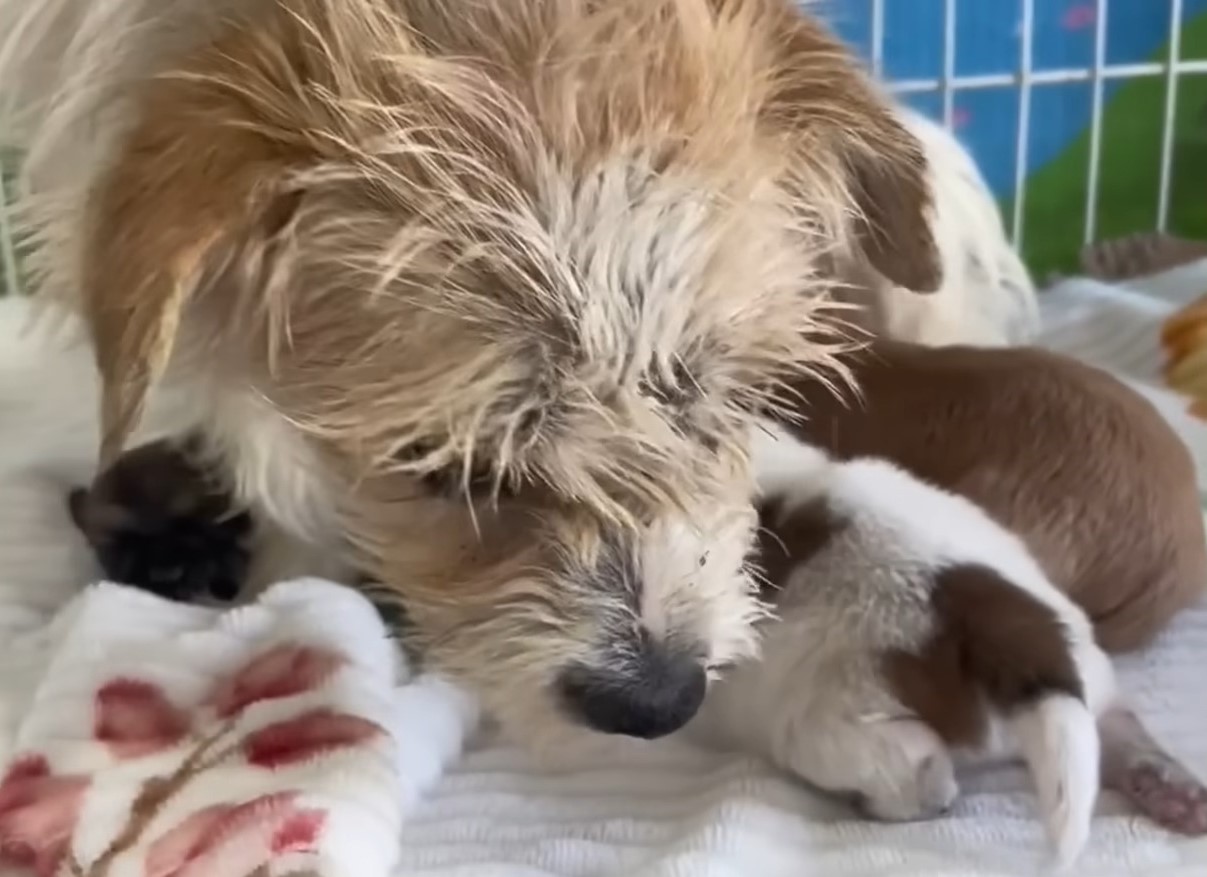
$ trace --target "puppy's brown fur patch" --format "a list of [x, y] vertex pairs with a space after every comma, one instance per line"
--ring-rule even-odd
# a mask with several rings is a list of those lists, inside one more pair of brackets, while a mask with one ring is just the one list
[[835, 515], [823, 497], [792, 508], [785, 515], [784, 500], [774, 498], [759, 504], [759, 533], [757, 547], [758, 564], [764, 580], [766, 599], [774, 600], [776, 592], [786, 583], [793, 569], [806, 563], [842, 529], [842, 520]]
[[1064, 628], [1054, 611], [986, 566], [963, 565], [941, 570], [935, 577], [931, 601], [935, 614], [935, 632], [919, 651], [896, 650], [884, 655], [881, 669], [897, 697], [951, 745], [976, 746], [984, 741], [988, 728], [987, 703], [1005, 712], [1026, 705], [1045, 693], [1062, 692], [1081, 699], [1082, 685], [1068, 645]]
[[842, 399], [802, 381], [794, 389], [803, 423], [785, 425], [842, 460], [862, 455], [887, 458], [924, 480], [971, 499], [1026, 542], [1049, 578], [1088, 613], [1102, 647], [1120, 652], [1148, 644], [1174, 614], [1196, 601], [1207, 587], [1207, 547], [1193, 461], [1181, 440], [1146, 400], [1106, 372], [1040, 349], [929, 348], [879, 339], [847, 360], [859, 389], [857, 397]]

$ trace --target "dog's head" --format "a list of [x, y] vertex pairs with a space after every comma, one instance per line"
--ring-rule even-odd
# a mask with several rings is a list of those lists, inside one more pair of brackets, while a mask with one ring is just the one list
[[145, 90], [137, 123], [95, 199], [89, 298], [105, 389], [106, 451], [113, 453], [139, 415], [145, 393], [164, 368], [265, 400], [288, 439], [312, 450], [349, 534], [374, 572], [400, 593], [432, 660], [473, 684], [504, 714], [528, 726], [553, 713], [604, 731], [653, 737], [676, 729], [696, 710], [709, 672], [752, 652], [758, 606], [745, 560], [754, 527], [745, 437], [784, 381], [812, 372], [825, 381], [842, 338], [824, 319], [832, 254], [857, 249], [890, 279], [922, 291], [939, 284], [921, 151], [837, 44], [784, 0], [530, 0], [452, 4], [424, 0], [287, 0], [245, 20]]

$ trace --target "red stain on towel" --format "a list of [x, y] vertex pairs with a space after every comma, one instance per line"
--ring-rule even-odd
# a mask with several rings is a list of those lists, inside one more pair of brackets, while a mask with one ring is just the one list
[[325, 822], [325, 814], [321, 811], [297, 806], [297, 793], [284, 792], [264, 795], [243, 803], [214, 805], [196, 812], [154, 840], [148, 849], [144, 864], [144, 877], [212, 877], [216, 875], [252, 874], [274, 856], [315, 850]]
[[31, 869], [40, 877], [52, 877], [57, 871], [68, 850], [89, 781], [87, 777], [75, 775], [55, 776], [46, 758], [40, 755], [28, 755], [14, 761], [0, 782], [0, 862]]
[[190, 726], [189, 716], [171, 702], [160, 688], [150, 682], [127, 678], [118, 678], [107, 683], [98, 690], [95, 699], [94, 737], [107, 745], [113, 754], [120, 758], [133, 758], [143, 756], [175, 746], [188, 734]]
[[343, 657], [335, 653], [317, 648], [293, 644], [284, 644], [257, 655], [231, 676], [219, 681], [210, 699], [219, 716], [225, 718], [240, 712], [253, 703], [294, 696], [316, 688], [325, 682], [344, 662]]
[[315, 758], [346, 747], [355, 747], [384, 736], [381, 726], [360, 717], [327, 709], [315, 709], [292, 718], [267, 725], [248, 735], [243, 741], [242, 750], [249, 763], [260, 767], [273, 769]]

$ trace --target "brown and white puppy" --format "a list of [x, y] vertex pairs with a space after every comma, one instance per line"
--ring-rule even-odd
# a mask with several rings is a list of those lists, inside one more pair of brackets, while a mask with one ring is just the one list
[[1113, 702], [1115, 686], [1110, 660], [1096, 644], [1087, 616], [1047, 579], [1023, 543], [967, 499], [928, 485], [888, 461], [864, 457], [840, 462], [776, 429], [756, 434], [754, 453], [765, 523], [762, 552], [778, 616], [764, 624], [763, 659], [738, 666], [713, 688], [689, 730], [754, 751], [822, 789], [851, 794], [872, 817], [891, 820], [920, 819], [944, 813], [956, 797], [956, 760], [1020, 753], [1032, 772], [1047, 833], [1061, 862], [1070, 863], [1084, 847], [1099, 786], [1098, 716]]
[[[886, 459], [929, 484], [972, 501], [1025, 543], [1047, 577], [1090, 617], [1097, 642], [1110, 653], [1134, 650], [1149, 644], [1176, 613], [1200, 599], [1207, 590], [1207, 548], [1194, 464], [1187, 448], [1149, 402], [1109, 374], [1082, 363], [1038, 349], [933, 348], [879, 339], [846, 359], [859, 390], [857, 398], [840, 399], [803, 381], [793, 388], [802, 418], [783, 423], [796, 437], [843, 461], [867, 456]], [[1207, 833], [1207, 788], [1156, 743], [1126, 710], [1109, 713], [1102, 722], [1104, 783], [1130, 796], [1141, 809], [1169, 828], [1191, 833]]]
[[166, 435], [198, 438], [239, 508], [396, 589], [430, 664], [469, 686], [527, 739], [574, 725], [649, 738], [674, 731], [695, 712], [713, 669], [753, 652], [759, 602], [745, 563], [755, 524], [745, 438], [780, 384], [825, 375], [839, 345], [825, 314], [835, 253], [853, 254], [896, 284], [924, 292], [940, 285], [923, 151], [839, 43], [789, 0], [50, 0], [0, 0], [0, 80], [15, 117], [0, 123], [27, 150], [22, 197], [36, 291], [84, 316], [103, 381], [103, 464], [116, 460], [147, 411], [170, 399], [181, 413]]

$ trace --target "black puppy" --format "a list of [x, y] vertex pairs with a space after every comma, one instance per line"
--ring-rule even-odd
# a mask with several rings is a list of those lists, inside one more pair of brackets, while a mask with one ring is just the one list
[[167, 442], [154, 442], [124, 453], [115, 464], [97, 476], [90, 488], [72, 490], [67, 501], [72, 519], [89, 542], [106, 577], [119, 583], [135, 586], [173, 600], [191, 602], [207, 599], [232, 601], [241, 590], [249, 568], [252, 525], [250, 515], [233, 507], [229, 494], [214, 485], [186, 448]]

